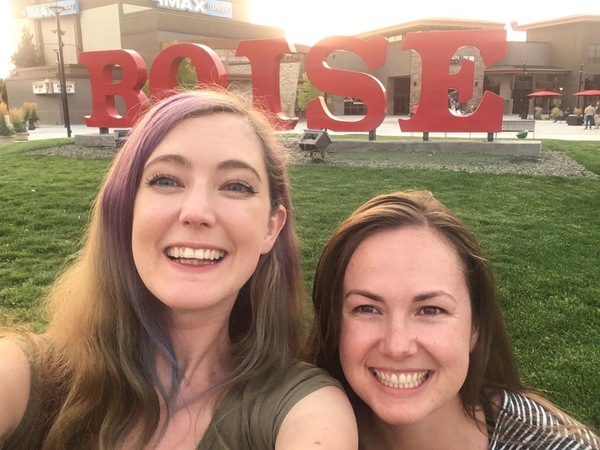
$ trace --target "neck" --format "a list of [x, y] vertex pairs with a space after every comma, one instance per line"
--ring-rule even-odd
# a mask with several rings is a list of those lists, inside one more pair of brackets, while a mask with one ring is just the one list
[[[192, 399], [222, 381], [231, 372], [231, 345], [228, 328], [228, 315], [213, 317], [208, 320], [188, 320], [191, 318], [180, 318], [174, 319], [171, 333], [176, 359], [181, 369], [180, 392], [181, 399]], [[165, 386], [171, 386], [171, 375], [169, 366], [163, 356], [159, 355], [158, 363], [159, 373]]]
[[443, 417], [428, 417], [416, 423], [410, 424], [391, 424], [384, 422], [371, 412], [365, 417], [358, 417], [361, 449], [366, 450], [401, 450], [405, 449], [416, 450], [484, 450], [488, 448], [488, 437], [485, 431], [485, 421], [483, 412], [477, 414], [477, 419], [483, 423], [478, 426], [473, 419], [465, 415], [461, 408], [453, 413], [445, 413]]

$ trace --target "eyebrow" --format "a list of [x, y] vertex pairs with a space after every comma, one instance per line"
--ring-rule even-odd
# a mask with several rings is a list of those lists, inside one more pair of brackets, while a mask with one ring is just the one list
[[[456, 302], [456, 299], [452, 295], [445, 291], [441, 290], [432, 291], [417, 295], [414, 299], [415, 302], [422, 302], [435, 297], [442, 296], [447, 297]], [[382, 302], [384, 301], [383, 297], [379, 295], [366, 290], [358, 289], [352, 289], [344, 295], [344, 299], [345, 299], [352, 295], [357, 295], [365, 297], [377, 302]]]
[[450, 298], [452, 301], [456, 302], [456, 300], [453, 295], [452, 295], [445, 291], [441, 290], [437, 290], [429, 292], [417, 295], [414, 300], [418, 302], [424, 301], [429, 299], [432, 298], [442, 296]]
[[383, 297], [380, 296], [376, 294], [365, 290], [359, 289], [351, 289], [351, 290], [347, 292], [344, 296], [344, 300], [345, 299], [352, 295], [357, 295], [365, 297], [378, 302], [384, 302]]
[[[156, 164], [163, 162], [172, 162], [183, 167], [188, 167], [191, 165], [187, 158], [176, 154], [164, 154], [156, 157], [148, 161], [144, 168], [144, 170]], [[217, 168], [220, 170], [233, 169], [242, 169], [250, 171], [257, 177], [259, 181], [263, 181], [258, 171], [250, 164], [241, 160], [233, 159], [224, 161], [218, 164]]]
[[256, 176], [259, 181], [263, 181], [259, 173], [253, 166], [246, 162], [241, 160], [233, 159], [231, 160], [226, 160], [218, 164], [218, 169], [243, 169], [247, 170], [251, 172]]
[[161, 155], [156, 157], [152, 159], [147, 162], [144, 168], [145, 169], [161, 162], [172, 162], [178, 165], [185, 167], [189, 167], [190, 165], [189, 161], [184, 157], [180, 155], [172, 154]]

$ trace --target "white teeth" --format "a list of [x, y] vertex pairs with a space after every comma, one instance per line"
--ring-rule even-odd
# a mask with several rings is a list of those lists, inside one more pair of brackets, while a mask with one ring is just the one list
[[207, 249], [195, 249], [187, 247], [171, 247], [166, 250], [166, 254], [173, 259], [177, 259], [181, 262], [187, 264], [204, 264], [213, 262], [222, 259], [225, 255], [225, 251], [221, 250]]
[[409, 373], [399, 373], [401, 374], [383, 372], [373, 369], [373, 373], [377, 380], [384, 385], [398, 389], [403, 389], [414, 388], [425, 382], [429, 375], [428, 371]]

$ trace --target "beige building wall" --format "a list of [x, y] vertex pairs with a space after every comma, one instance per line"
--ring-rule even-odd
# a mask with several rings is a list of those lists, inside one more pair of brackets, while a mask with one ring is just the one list
[[[65, 64], [75, 64], [78, 60], [78, 54], [81, 49], [79, 38], [78, 24], [76, 15], [60, 16], [60, 24], [62, 32], [63, 52]], [[55, 18], [46, 18], [39, 21], [40, 25], [40, 36], [41, 40], [37, 40], [37, 44], [42, 46], [42, 54], [47, 65], [51, 65], [58, 62], [57, 54], [55, 50], [58, 50], [58, 38], [56, 32], [57, 27]]]
[[138, 12], [145, 11], [152, 9], [152, 8], [145, 6], [137, 5], [133, 4], [129, 4], [123, 3], [122, 8], [123, 14], [129, 14]]
[[[301, 66], [301, 62], [282, 62], [280, 68], [280, 88], [281, 106], [283, 114], [289, 117], [295, 117], [295, 110], [298, 86], [298, 81], [300, 76]], [[243, 93], [250, 99], [252, 95], [252, 90], [251, 69], [250, 64], [236, 64], [228, 66], [228, 77], [235, 78], [230, 83], [230, 88]]]
[[[83, 48], [88, 51], [121, 49], [121, 32], [119, 8], [119, 4], [113, 4], [84, 10], [80, 14], [80, 18]], [[102, 23], [101, 27], [97, 26]]]

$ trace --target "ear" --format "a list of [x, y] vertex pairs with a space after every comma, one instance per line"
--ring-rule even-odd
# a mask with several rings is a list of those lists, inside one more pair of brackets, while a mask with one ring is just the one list
[[269, 217], [268, 222], [267, 229], [267, 233], [264, 239], [263, 244], [261, 251], [261, 254], [265, 254], [269, 252], [272, 248], [281, 230], [286, 223], [287, 215], [287, 211], [283, 205], [279, 205], [275, 213]]

